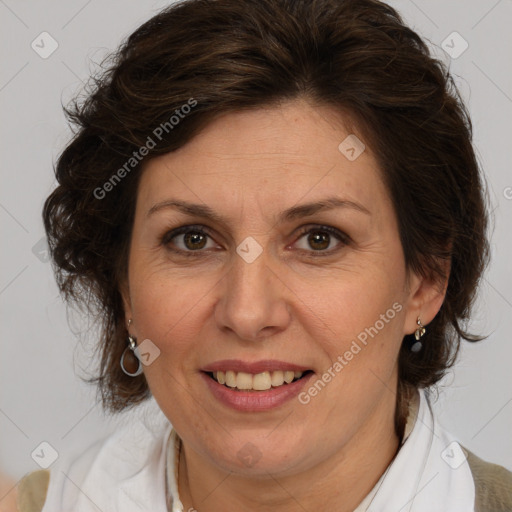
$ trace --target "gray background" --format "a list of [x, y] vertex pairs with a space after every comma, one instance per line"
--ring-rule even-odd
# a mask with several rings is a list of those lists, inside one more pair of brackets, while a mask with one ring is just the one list
[[[97, 62], [135, 28], [169, 2], [139, 1], [58, 0], [53, 2], [0, 0], [2, 64], [0, 71], [1, 142], [2, 146], [0, 208], [2, 243], [0, 274], [0, 468], [17, 479], [27, 472], [39, 468], [30, 455], [43, 440], [50, 443], [60, 455], [77, 452], [108, 433], [127, 417], [105, 418], [95, 400], [94, 389], [81, 382], [77, 375], [85, 375], [91, 356], [93, 335], [77, 337], [71, 332], [88, 324], [83, 315], [68, 313], [58, 294], [50, 266], [45, 257], [41, 211], [44, 200], [54, 186], [52, 163], [70, 136], [61, 108], [77, 92]], [[410, 25], [431, 42], [436, 52], [450, 67], [470, 109], [474, 123], [476, 149], [487, 176], [495, 224], [492, 240], [492, 261], [482, 285], [472, 327], [477, 332], [491, 333], [488, 340], [472, 346], [464, 342], [458, 366], [444, 378], [436, 406], [441, 423], [479, 456], [512, 468], [512, 380], [509, 373], [512, 359], [512, 289], [510, 220], [512, 213], [512, 175], [510, 169], [512, 103], [511, 36], [512, 0], [410, 1], [391, 1]], [[30, 45], [45, 30], [59, 43], [56, 51], [44, 60]], [[456, 30], [470, 46], [455, 59], [441, 49], [442, 42]], [[452, 53], [461, 49], [462, 42], [452, 36], [447, 39]]]

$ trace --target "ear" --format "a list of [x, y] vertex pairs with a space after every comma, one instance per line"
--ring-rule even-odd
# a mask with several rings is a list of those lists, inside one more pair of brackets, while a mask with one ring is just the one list
[[408, 290], [409, 294], [404, 325], [404, 335], [409, 334], [413, 334], [417, 328], [417, 318], [421, 317], [421, 323], [426, 326], [433, 320], [439, 311], [444, 301], [448, 284], [451, 264], [450, 260], [439, 260], [445, 272], [446, 278], [441, 282], [439, 277], [426, 278], [410, 270], [408, 278]]

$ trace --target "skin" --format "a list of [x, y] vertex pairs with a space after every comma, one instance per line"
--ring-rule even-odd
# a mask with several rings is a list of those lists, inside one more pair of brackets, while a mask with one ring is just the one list
[[[426, 326], [442, 306], [445, 288], [406, 270], [394, 209], [369, 146], [355, 161], [349, 161], [337, 147], [352, 132], [364, 141], [347, 116], [299, 99], [277, 106], [227, 114], [215, 120], [180, 150], [150, 160], [145, 166], [139, 186], [129, 259], [128, 279], [122, 288], [127, 322], [131, 318], [130, 333], [139, 340], [150, 339], [162, 352], [144, 371], [151, 391], [184, 443], [179, 472], [180, 495], [185, 508], [213, 512], [228, 510], [295, 511], [299, 509], [352, 511], [376, 483], [396, 453], [399, 442], [394, 429], [398, 353], [404, 335], [415, 332], [418, 314]], [[374, 324], [396, 302], [403, 307], [306, 406], [294, 399], [272, 411], [252, 413], [234, 411], [214, 399], [201, 377], [200, 368], [220, 359], [276, 359], [306, 366], [315, 372], [314, 382], [346, 352], [357, 335]], [[285, 222], [277, 221], [280, 212], [299, 204], [319, 201], [332, 195], [361, 204], [370, 214], [344, 207]], [[154, 205], [172, 198], [207, 205], [226, 219], [224, 223], [166, 208], [147, 214]], [[202, 225], [210, 236], [187, 243], [183, 235], [160, 242], [166, 233], [183, 225]], [[317, 236], [322, 226], [332, 226], [351, 238], [346, 245], [331, 234], [324, 248], [298, 229], [304, 226]], [[249, 264], [235, 252], [238, 245], [250, 235], [263, 247], [262, 255]], [[249, 468], [236, 455], [248, 443], [256, 447], [261, 457]], [[173, 252], [172, 248], [194, 254], [190, 257]]]
[[0, 471], [0, 512], [17, 512], [18, 510], [16, 502], [17, 496], [17, 487], [15, 487], [16, 483], [11, 477], [5, 474]]

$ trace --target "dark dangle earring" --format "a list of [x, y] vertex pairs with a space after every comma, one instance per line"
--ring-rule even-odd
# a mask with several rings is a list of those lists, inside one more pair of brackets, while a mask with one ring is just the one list
[[[128, 347], [126, 347], [121, 356], [120, 363], [123, 372], [127, 375], [131, 377], [135, 377], [139, 375], [143, 372], [143, 366], [140, 360], [136, 355], [135, 350], [137, 348], [136, 339], [128, 334]], [[128, 324], [128, 328], [131, 323], [131, 318]]]
[[411, 347], [411, 351], [415, 353], [420, 352], [423, 346], [423, 345], [421, 341], [420, 340], [425, 333], [426, 333], [426, 329], [425, 328], [422, 324], [419, 316], [418, 315], [417, 323], [418, 327], [415, 332], [414, 334], [415, 338], [416, 341], [414, 343]]

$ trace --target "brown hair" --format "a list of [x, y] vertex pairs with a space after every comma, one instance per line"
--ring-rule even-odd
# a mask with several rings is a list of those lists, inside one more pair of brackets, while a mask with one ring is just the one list
[[[482, 179], [472, 146], [471, 121], [445, 65], [431, 56], [424, 41], [406, 25], [392, 7], [374, 0], [186, 0], [163, 10], [136, 30], [111, 57], [106, 70], [94, 79], [84, 101], [76, 100], [66, 111], [77, 132], [58, 160], [55, 171], [59, 185], [45, 203], [43, 216], [59, 286], [66, 299], [89, 305], [102, 322], [101, 365], [97, 381], [104, 407], [114, 412], [139, 403], [150, 395], [144, 375], [132, 379], [123, 373], [118, 362], [128, 340], [119, 286], [126, 277], [129, 242], [141, 163], [128, 160], [153, 138], [157, 127], [167, 126], [144, 160], [183, 146], [215, 117], [228, 112], [260, 107], [298, 98], [350, 113], [377, 157], [397, 215], [406, 265], [423, 276], [443, 280], [443, 260], [451, 259], [451, 271], [443, 305], [429, 327], [422, 352], [410, 352], [411, 336], [405, 336], [399, 358], [399, 397], [411, 387], [427, 387], [437, 382], [456, 357], [461, 337], [473, 342], [484, 338], [467, 334], [462, 323], [468, 320], [480, 277], [488, 261], [487, 216]], [[112, 181], [115, 173], [124, 166], [123, 180]], [[185, 115], [182, 107], [197, 102]], [[178, 123], [169, 122], [173, 113], [180, 118]]]

